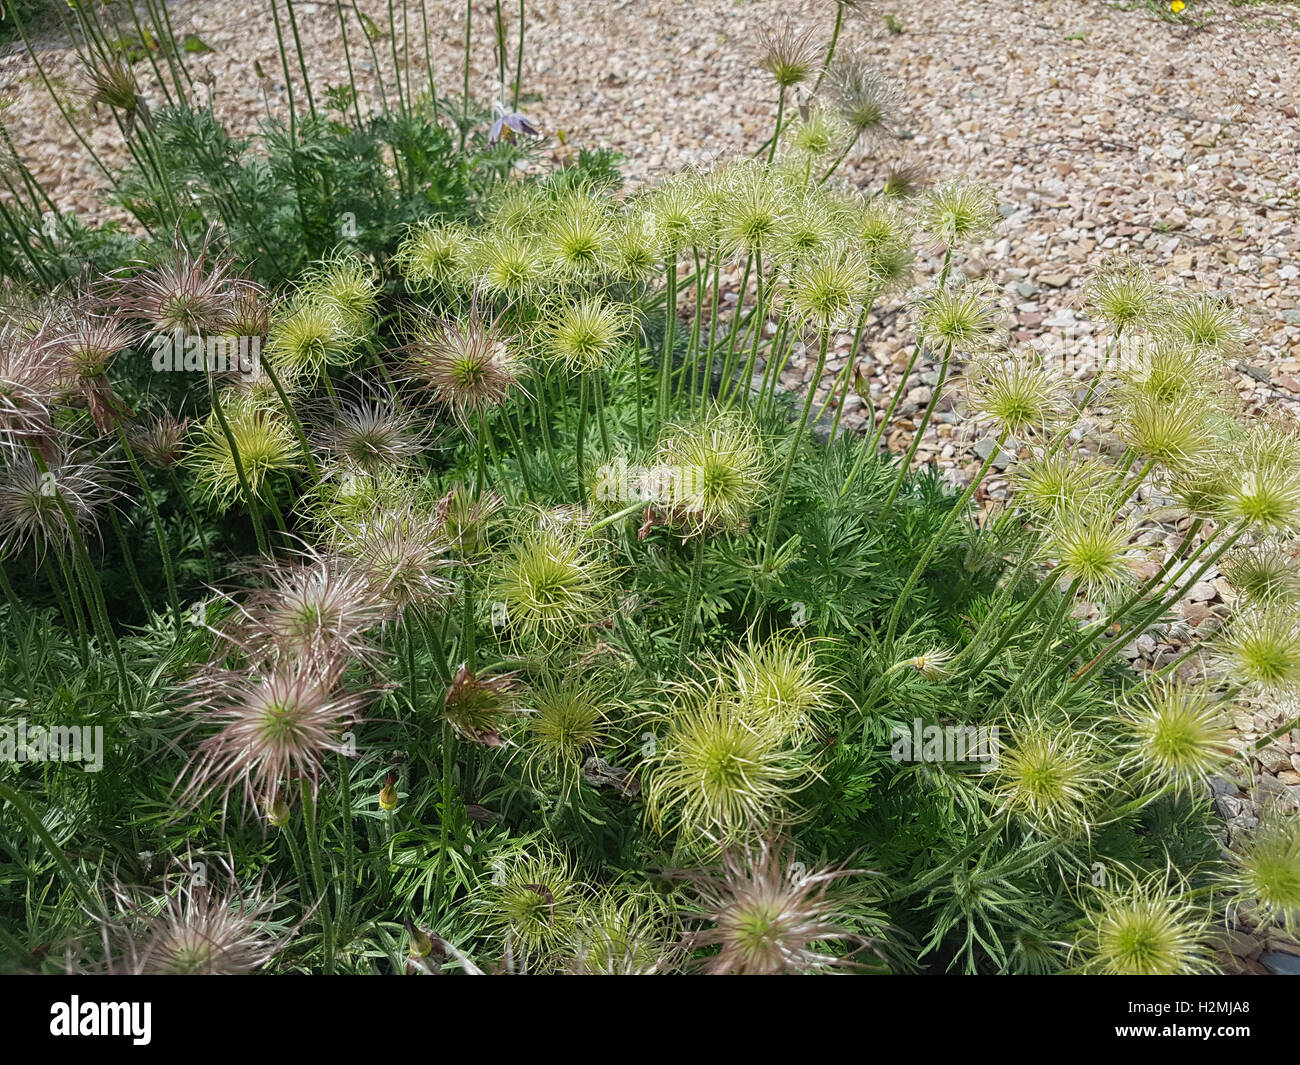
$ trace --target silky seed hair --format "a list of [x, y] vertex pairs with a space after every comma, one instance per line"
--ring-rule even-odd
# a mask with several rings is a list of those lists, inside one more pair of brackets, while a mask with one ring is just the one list
[[835, 59], [828, 73], [827, 87], [840, 113], [858, 139], [873, 139], [888, 136], [891, 124], [901, 107], [901, 97], [897, 90], [873, 68], [867, 60], [855, 55], [846, 55]]
[[817, 69], [823, 53], [821, 46], [809, 31], [797, 28], [788, 20], [778, 26], [766, 26], [760, 32], [759, 42], [760, 54], [760, 66], [770, 74], [779, 87], [789, 89], [807, 80]]

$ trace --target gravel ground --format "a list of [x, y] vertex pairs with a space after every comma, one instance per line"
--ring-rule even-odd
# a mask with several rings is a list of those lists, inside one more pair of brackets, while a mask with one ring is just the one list
[[[1140, 4], [987, 0], [963, 4], [883, 0], [872, 13], [849, 13], [840, 47], [867, 55], [902, 91], [899, 139], [848, 163], [850, 181], [877, 187], [889, 163], [903, 157], [937, 178], [963, 176], [993, 182], [1003, 203], [1004, 227], [961, 267], [1005, 292], [1017, 341], [1069, 359], [1092, 351], [1094, 328], [1081, 305], [1081, 290], [1091, 270], [1109, 253], [1132, 254], [1181, 287], [1227, 294], [1241, 306], [1256, 336], [1231, 370], [1249, 411], [1300, 406], [1300, 120], [1290, 86], [1300, 85], [1300, 4], [1189, 4], [1202, 23], [1165, 23]], [[775, 121], [775, 93], [756, 63], [758, 30], [785, 15], [828, 36], [836, 11], [834, 0], [595, 0], [530, 2], [523, 84], [528, 115], [550, 134], [557, 158], [580, 147], [609, 146], [622, 152], [633, 184], [758, 145]], [[197, 68], [212, 73], [217, 113], [237, 132], [251, 132], [263, 114], [263, 87], [276, 107], [285, 100], [269, 7], [265, 2], [176, 0], [168, 6], [179, 33], [196, 32], [215, 52], [196, 58]], [[94, 215], [102, 181], [50, 104], [20, 46], [0, 58], [1, 113], [15, 143], [61, 206]], [[1240, 781], [1216, 781], [1217, 801], [1233, 835], [1251, 827], [1265, 802], [1300, 804], [1300, 728], [1262, 750]], [[883, 409], [909, 352], [908, 319], [885, 307], [858, 360], [871, 394]], [[346, 77], [334, 3], [296, 4], [308, 65], [317, 83], [342, 84]], [[439, 91], [459, 91], [465, 4], [426, 0]], [[976, 463], [959, 411], [940, 409], [917, 456], [963, 479]], [[1226, 581], [1212, 574], [1184, 597], [1183, 619], [1203, 634], [1218, 623], [1233, 598]], [[491, 4], [475, 0], [473, 93], [495, 97]], [[892, 450], [903, 450], [935, 377], [925, 361], [885, 438]], [[1234, 719], [1244, 746], [1296, 714], [1295, 705], [1242, 707]], [[119, 136], [110, 116], [80, 107], [77, 125], [107, 160], [120, 159]], [[57, 34], [38, 38], [38, 53], [57, 84], [72, 88], [81, 80]], [[1248, 936], [1232, 948], [1246, 971], [1270, 971], [1269, 947]], [[1177, 632], [1163, 643], [1144, 636], [1131, 655], [1145, 661], [1167, 661], [1179, 648]], [[374, 66], [353, 21], [352, 54], [362, 80], [373, 77]], [[795, 356], [784, 383], [804, 389], [811, 361]], [[846, 337], [828, 365], [825, 387], [850, 357]], [[982, 492], [988, 505], [1006, 495], [1006, 478], [994, 477]], [[844, 424], [861, 427], [865, 404], [850, 395]], [[387, 38], [377, 41], [380, 69], [392, 80]], [[381, 0], [362, 0], [361, 10], [387, 24]], [[422, 55], [415, 55], [417, 85], [424, 79]], [[419, 0], [408, 0], [413, 24], [420, 16]], [[261, 86], [254, 63], [269, 75]]]

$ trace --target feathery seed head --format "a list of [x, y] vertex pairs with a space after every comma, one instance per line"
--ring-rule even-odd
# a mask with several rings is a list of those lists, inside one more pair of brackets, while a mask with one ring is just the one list
[[802, 166], [834, 158], [850, 143], [856, 132], [837, 111], [815, 101], [807, 110], [806, 116], [782, 130], [782, 139]]
[[598, 294], [561, 300], [555, 307], [546, 313], [539, 325], [539, 342], [543, 356], [558, 363], [571, 373], [578, 374], [592, 373], [608, 366], [631, 334], [632, 310], [630, 305], [611, 302]]
[[1247, 331], [1238, 312], [1227, 300], [1203, 294], [1177, 301], [1161, 322], [1162, 331], [1191, 345], [1204, 352], [1226, 358], [1236, 354], [1247, 335]]
[[850, 328], [879, 289], [879, 281], [868, 262], [856, 248], [846, 243], [839, 243], [827, 247], [798, 263], [790, 280], [787, 296], [789, 308], [796, 318], [820, 333], [827, 333], [838, 328]]
[[689, 846], [736, 843], [780, 816], [790, 796], [806, 779], [811, 767], [797, 752], [791, 750], [777, 730], [749, 719], [738, 697], [723, 688], [684, 685], [660, 723], [665, 735], [660, 735], [648, 760], [647, 789], [647, 815], [658, 832], [666, 832], [674, 822], [682, 828]]
[[536, 248], [536, 240], [509, 231], [494, 228], [478, 231], [470, 246], [468, 263], [478, 286], [488, 295], [513, 301], [530, 299], [539, 292], [547, 280], [546, 262]]
[[338, 304], [300, 294], [289, 301], [270, 325], [264, 353], [278, 374], [315, 380], [330, 367], [347, 365], [352, 361], [359, 338], [355, 328], [356, 324]]
[[1300, 819], [1269, 809], [1254, 833], [1243, 842], [1234, 845], [1225, 879], [1232, 896], [1231, 909], [1248, 908], [1256, 918], [1263, 918], [1266, 926], [1279, 928], [1292, 938], [1300, 933]]
[[257, 972], [284, 946], [284, 938], [273, 935], [267, 928], [275, 902], [274, 895], [262, 895], [260, 885], [247, 894], [238, 886], [228, 862], [221, 862], [230, 884], [221, 892], [194, 875], [186, 875], [179, 886], [158, 899], [142, 900], [118, 885], [112, 889], [122, 913], [101, 925], [106, 949], [108, 973], [126, 975], [239, 975]]
[[428, 390], [436, 400], [447, 405], [461, 424], [470, 427], [481, 413], [501, 404], [519, 379], [522, 368], [521, 360], [508, 343], [495, 320], [486, 319], [475, 307], [464, 320], [431, 321], [423, 318], [417, 323], [413, 338], [406, 347], [409, 376], [417, 384]]
[[744, 719], [755, 729], [771, 729], [783, 739], [806, 737], [813, 731], [817, 718], [829, 713], [842, 698], [819, 664], [811, 640], [788, 634], [776, 634], [757, 644], [752, 638], [745, 647], [732, 647], [723, 664], [722, 679], [734, 689]]
[[1017, 487], [1016, 500], [1032, 514], [1040, 518], [1051, 518], [1059, 513], [1088, 509], [1097, 503], [1114, 472], [1095, 458], [1079, 461], [1065, 448], [1053, 448], [1049, 446], [1040, 453], [1018, 463], [1013, 470], [1013, 479]]
[[789, 847], [766, 838], [742, 851], [732, 847], [723, 851], [721, 872], [715, 875], [695, 874], [690, 877], [696, 898], [694, 914], [712, 926], [691, 936], [693, 948], [718, 948], [701, 961], [709, 974], [769, 975], [816, 972], [848, 965], [846, 956], [826, 952], [823, 946], [836, 940], [857, 946], [860, 938], [848, 930], [827, 891], [836, 880], [858, 874], [850, 870], [820, 867], [804, 872]]
[[1126, 399], [1119, 431], [1122, 438], [1139, 456], [1156, 461], [1172, 471], [1186, 468], [1207, 453], [1216, 443], [1217, 425], [1212, 413], [1198, 400], [1169, 403], [1144, 395], [1129, 395]]
[[145, 322], [157, 333], [170, 333], [178, 330], [185, 335], [223, 335], [234, 301], [246, 287], [246, 283], [232, 280], [229, 275], [231, 260], [228, 256], [210, 256], [211, 233], [198, 253], [193, 255], [180, 241], [156, 264], [139, 264], [143, 269], [121, 285], [114, 295], [114, 301], [129, 315]]
[[720, 247], [725, 253], [747, 255], [766, 253], [781, 237], [790, 209], [790, 191], [774, 174], [763, 167], [752, 163], [740, 163], [728, 168], [720, 177], [726, 192], [719, 204], [717, 236]]
[[830, 93], [844, 119], [858, 138], [872, 138], [885, 135], [901, 104], [899, 93], [863, 58], [856, 56], [842, 56], [833, 63], [828, 74], [827, 82]]
[[75, 540], [74, 532], [98, 532], [98, 512], [109, 503], [113, 494], [109, 472], [100, 459], [89, 459], [59, 444], [48, 457], [39, 459], [27, 448], [15, 449], [0, 481], [0, 557], [8, 558], [22, 551], [29, 542], [34, 544], [39, 558], [49, 548], [60, 552], [69, 548]]
[[1105, 264], [1087, 287], [1085, 296], [1087, 304], [1094, 314], [1117, 330], [1153, 324], [1161, 320], [1167, 308], [1167, 300], [1160, 286], [1141, 265], [1132, 260], [1121, 259]]
[[1300, 617], [1288, 603], [1273, 603], [1246, 608], [1238, 613], [1220, 634], [1216, 642], [1221, 653], [1236, 677], [1267, 692], [1281, 693], [1292, 692], [1300, 688]]
[[459, 737], [482, 746], [503, 746], [505, 742], [501, 731], [507, 719], [518, 712], [517, 699], [517, 686], [514, 673], [500, 674], [493, 676], [478, 676], [462, 663], [444, 699], [443, 716]]
[[993, 235], [1001, 219], [997, 194], [993, 187], [987, 184], [950, 181], [937, 186], [923, 195], [917, 209], [917, 220], [920, 230], [935, 241], [951, 248], [973, 244]]
[[1014, 437], [1049, 429], [1062, 419], [1069, 407], [1069, 383], [1060, 374], [1040, 360], [1026, 356], [990, 355], [975, 359], [968, 368], [965, 375], [971, 412], [976, 418], [987, 421]]
[[291, 427], [279, 413], [265, 406], [227, 394], [221, 401], [229, 428], [229, 438], [214, 413], [199, 424], [197, 441], [186, 460], [193, 470], [198, 487], [219, 509], [224, 510], [240, 495], [241, 487], [235, 456], [236, 451], [250, 492], [259, 495], [273, 473], [295, 469], [302, 461], [299, 444]]
[[411, 229], [399, 247], [395, 257], [396, 266], [411, 288], [423, 291], [453, 287], [462, 276], [470, 245], [469, 235], [464, 226], [458, 223], [428, 223]]
[[527, 523], [497, 559], [489, 582], [493, 600], [504, 605], [504, 631], [522, 645], [554, 646], [572, 641], [590, 626], [609, 616], [613, 591], [613, 571], [594, 541], [575, 523], [549, 520], [540, 513], [537, 521]]
[[1110, 602], [1136, 579], [1131, 563], [1133, 554], [1132, 544], [1136, 531], [1129, 519], [1116, 520], [1108, 508], [1085, 506], [1055, 513], [1050, 518], [1042, 550], [1044, 557], [1055, 563], [1057, 576], [1062, 580], [1076, 586], [1077, 592], [1093, 602]]
[[392, 397], [346, 400], [317, 426], [316, 436], [335, 457], [342, 468], [359, 470], [373, 475], [402, 465], [420, 453], [424, 445], [425, 430], [412, 412], [398, 409]]
[[369, 327], [380, 289], [379, 273], [373, 265], [354, 255], [344, 254], [319, 264], [309, 272], [300, 284], [300, 289], [310, 300], [317, 300], [338, 310], [346, 327], [360, 333]]
[[761, 32], [761, 67], [768, 71], [781, 89], [789, 89], [808, 79], [816, 70], [822, 53], [820, 46], [810, 32], [798, 29], [787, 20], [782, 25], [764, 27]]
[[214, 725], [219, 730], [204, 739], [191, 762], [191, 778], [180, 800], [184, 806], [196, 804], [210, 795], [221, 794], [223, 810], [232, 792], [242, 787], [246, 807], [265, 808], [296, 780], [309, 784], [313, 798], [319, 787], [328, 755], [346, 752], [343, 734], [356, 725], [368, 697], [366, 693], [345, 691], [341, 686], [345, 667], [343, 659], [285, 659], [253, 671], [234, 671], [211, 665], [189, 683], [188, 709], [204, 724]]
[[556, 676], [549, 673], [529, 689], [530, 706], [524, 722], [527, 772], [536, 785], [554, 784], [565, 799], [580, 782], [582, 763], [608, 741], [610, 727], [609, 710], [615, 701], [611, 685], [601, 677]]
[[283, 659], [329, 663], [338, 659], [368, 659], [374, 652], [366, 636], [388, 616], [388, 604], [379, 598], [367, 577], [342, 556], [307, 548], [291, 559], [268, 561], [261, 566], [259, 585], [241, 602], [235, 601], [234, 621], [226, 630], [230, 641], [253, 659], [271, 661]]
[[133, 451], [149, 465], [158, 468], [166, 468], [175, 465], [182, 457], [190, 419], [177, 419], [170, 410], [165, 410], [130, 435]]
[[544, 255], [557, 275], [567, 280], [596, 279], [604, 274], [611, 255], [614, 232], [613, 217], [607, 199], [587, 189], [577, 188], [561, 193], [552, 207], [540, 235]]
[[1083, 956], [1082, 971], [1099, 974], [1140, 976], [1197, 974], [1215, 971], [1207, 935], [1210, 914], [1191, 903], [1182, 892], [1170, 889], [1165, 872], [1159, 872], [1120, 888], [1096, 888], [1096, 905], [1087, 909], [1084, 925], [1076, 941], [1076, 948]]
[[1241, 446], [1233, 452], [1227, 465], [1227, 491], [1223, 506], [1231, 519], [1274, 532], [1300, 531], [1300, 432], [1295, 425], [1276, 420], [1262, 420], [1254, 424]]
[[341, 553], [356, 560], [357, 569], [366, 579], [373, 594], [400, 611], [412, 606], [425, 607], [442, 601], [453, 589], [452, 583], [443, 574], [451, 563], [447, 556], [448, 544], [445, 532], [438, 518], [412, 505], [378, 512], [351, 525], [338, 524], [335, 535], [336, 546]]
[[1131, 736], [1131, 753], [1127, 761], [1140, 769], [1152, 791], [1167, 785], [1192, 797], [1207, 787], [1208, 777], [1222, 768], [1234, 752], [1229, 742], [1233, 734], [1223, 715], [1218, 698], [1204, 685], [1177, 681], [1142, 691], [1122, 708], [1122, 718]]
[[1300, 601], [1300, 553], [1296, 548], [1277, 541], [1269, 541], [1247, 548], [1240, 548], [1229, 554], [1222, 567], [1224, 573], [1237, 591], [1250, 603], [1259, 604], [1280, 603], [1293, 605]]
[[989, 289], [983, 283], [973, 282], [942, 289], [923, 299], [919, 327], [923, 336], [942, 345], [949, 345], [956, 351], [983, 351], [995, 346], [1005, 334], [1002, 318], [1002, 310], [992, 298]]
[[1077, 729], [1062, 728], [1037, 717], [1027, 717], [1010, 723], [1011, 742], [1002, 746], [996, 767], [988, 774], [994, 781], [994, 796], [1004, 812], [1023, 819], [1033, 829], [1053, 833], [1069, 827], [1087, 827], [1091, 805], [1103, 780], [1091, 750], [1091, 736]]
[[762, 440], [752, 421], [738, 414], [716, 411], [690, 426], [669, 425], [663, 428], [651, 465], [671, 472], [665, 502], [671, 520], [691, 536], [744, 528], [766, 485], [768, 461]]
[[529, 956], [534, 965], [544, 965], [548, 954], [571, 942], [578, 931], [587, 900], [587, 890], [575, 877], [570, 860], [561, 851], [536, 849], [533, 853], [522, 853], [498, 860], [492, 877], [476, 895], [476, 907], [496, 933], [508, 941], [512, 950]]

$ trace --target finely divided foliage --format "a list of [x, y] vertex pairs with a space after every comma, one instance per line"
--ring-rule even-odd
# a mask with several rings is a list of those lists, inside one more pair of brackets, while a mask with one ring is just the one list
[[[1225, 372], [1248, 333], [1229, 301], [1168, 286], [1129, 259], [1100, 264], [1086, 297], [1105, 350], [1075, 377], [1012, 340], [998, 288], [962, 279], [962, 266], [1003, 217], [997, 192], [974, 180], [926, 181], [902, 160], [880, 187], [851, 187], [839, 168], [852, 151], [887, 159], [901, 97], [852, 45], [854, 4], [836, 3], [834, 28], [777, 25], [758, 44], [777, 124], [755, 152], [624, 194], [610, 153], [583, 151], [557, 170], [536, 155], [537, 123], [520, 113], [521, 26], [497, 12], [498, 99], [489, 113], [463, 94], [450, 98], [393, 51], [392, 81], [320, 87], [289, 40], [280, 51], [292, 117], [270, 115], [257, 143], [232, 140], [195, 93], [184, 51], [145, 5], [160, 51], [104, 57], [121, 5], [55, 5], [87, 63], [87, 93], [116, 118], [133, 163], [104, 173], [130, 223], [40, 240], [42, 192], [23, 169], [0, 216], [0, 542], [3, 834], [18, 870], [0, 876], [1, 964], [31, 971], [409, 973], [1203, 972], [1215, 968], [1214, 938], [1227, 922], [1300, 930], [1300, 841], [1283, 808], [1221, 850], [1207, 799], [1216, 780], [1247, 755], [1230, 724], [1248, 701], [1300, 693], [1300, 429], [1288, 418], [1247, 419]], [[1213, 636], [1136, 671], [1124, 650], [1168, 633], [1172, 607], [1219, 566], [1237, 595]], [[878, 314], [909, 320], [915, 341], [895, 393], [868, 396], [855, 364]], [[100, 773], [18, 743], [18, 727], [102, 725], [108, 747]], [[949, 420], [975, 474], [960, 485], [913, 466], [927, 426]], [[930, 386], [910, 440], [885, 433], [920, 372]], [[856, 388], [888, 410], [859, 436], [841, 420]], [[353, 58], [376, 38], [338, 4]], [[156, 368], [159, 346], [177, 342], [197, 356]], [[791, 365], [812, 374], [806, 395], [781, 388]], [[1010, 471], [1004, 501], [986, 493], [994, 466]], [[248, 349], [252, 364], [216, 363], [207, 353]], [[1167, 544], [1158, 524], [1173, 513], [1185, 533]], [[216, 884], [193, 879], [196, 861], [220, 870]]]

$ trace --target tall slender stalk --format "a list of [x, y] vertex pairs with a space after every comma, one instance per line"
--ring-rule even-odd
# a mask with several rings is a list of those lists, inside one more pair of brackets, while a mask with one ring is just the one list
[[949, 367], [952, 350], [952, 345], [950, 341], [945, 347], [937, 379], [932, 391], [932, 395], [920, 423], [914, 431], [911, 443], [900, 465], [898, 474], [884, 505], [884, 515], [888, 516], [903, 482], [909, 474], [911, 465], [939, 400]]
[[774, 556], [776, 534], [782, 505], [790, 480], [793, 467], [797, 459], [798, 451], [808, 427], [809, 416], [817, 385], [824, 369], [829, 341], [829, 330], [822, 330], [819, 347], [819, 352], [814, 372], [810, 380], [802, 412], [790, 445], [790, 451], [786, 461], [778, 490], [774, 499], [764, 542], [764, 555], [765, 565], [771, 564]]
[[938, 530], [932, 537], [921, 557], [913, 569], [894, 603], [889, 615], [885, 643], [887, 655], [891, 655], [899, 619], [928, 563], [984, 478], [1009, 435], [1008, 430], [1002, 430], [993, 449], [980, 467], [968, 486], [952, 507]]

